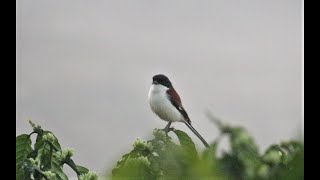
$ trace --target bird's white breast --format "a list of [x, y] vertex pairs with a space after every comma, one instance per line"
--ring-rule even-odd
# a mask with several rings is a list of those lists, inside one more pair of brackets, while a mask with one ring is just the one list
[[150, 88], [148, 96], [150, 106], [153, 112], [155, 113], [162, 119], [169, 122], [183, 121], [184, 120], [182, 115], [181, 114], [171, 103], [167, 96], [167, 94], [166, 92], [169, 88], [159, 84], [153, 84]]

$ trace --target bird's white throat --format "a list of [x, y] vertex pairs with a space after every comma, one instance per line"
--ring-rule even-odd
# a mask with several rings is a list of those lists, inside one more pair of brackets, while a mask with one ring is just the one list
[[166, 92], [169, 88], [160, 84], [152, 84], [149, 91], [149, 99], [151, 95], [160, 94], [165, 94]]

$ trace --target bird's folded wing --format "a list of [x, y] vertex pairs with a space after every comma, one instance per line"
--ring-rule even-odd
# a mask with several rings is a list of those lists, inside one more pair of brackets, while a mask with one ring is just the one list
[[170, 88], [167, 92], [169, 99], [171, 103], [182, 115], [185, 119], [187, 123], [191, 124], [191, 120], [189, 118], [187, 113], [183, 107], [181, 101], [180, 97], [179, 96], [175, 90], [174, 88]]

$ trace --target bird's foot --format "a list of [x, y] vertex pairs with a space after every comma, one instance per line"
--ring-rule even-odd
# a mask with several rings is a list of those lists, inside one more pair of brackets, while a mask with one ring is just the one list
[[173, 127], [167, 127], [163, 128], [163, 132], [164, 131], [167, 133], [171, 132], [169, 131], [174, 131], [176, 129]]

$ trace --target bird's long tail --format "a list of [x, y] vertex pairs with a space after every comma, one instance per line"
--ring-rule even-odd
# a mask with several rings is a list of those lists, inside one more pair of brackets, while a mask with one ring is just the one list
[[192, 125], [186, 122], [185, 123], [194, 134], [200, 139], [207, 148], [209, 148], [209, 145], [199, 133], [194, 129]]

